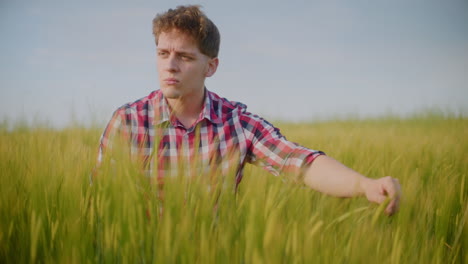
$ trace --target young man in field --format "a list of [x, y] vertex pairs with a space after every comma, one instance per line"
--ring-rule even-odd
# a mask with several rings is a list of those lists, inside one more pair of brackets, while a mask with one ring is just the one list
[[102, 135], [99, 154], [100, 163], [114, 134], [119, 134], [130, 143], [131, 155], [139, 158], [148, 173], [157, 175], [158, 179], [177, 174], [178, 165], [185, 162], [187, 173], [205, 174], [215, 167], [224, 175], [230, 171], [235, 171], [236, 185], [241, 181], [243, 167], [247, 162], [258, 165], [276, 175], [288, 172], [296, 173], [305, 184], [318, 191], [338, 197], [349, 197], [365, 195], [370, 202], [381, 203], [390, 198], [386, 213], [393, 214], [398, 210], [400, 194], [400, 186], [397, 179], [390, 177], [375, 179], [367, 178], [319, 151], [308, 149], [286, 140], [274, 126], [263, 119], [246, 111], [246, 106], [240, 103], [228, 101], [205, 88], [205, 79], [214, 75], [219, 63], [218, 55], [220, 36], [216, 25], [202, 13], [197, 6], [182, 6], [157, 16], [153, 21], [153, 28], [157, 49], [157, 68], [159, 76], [160, 89], [141, 99], [117, 109]]

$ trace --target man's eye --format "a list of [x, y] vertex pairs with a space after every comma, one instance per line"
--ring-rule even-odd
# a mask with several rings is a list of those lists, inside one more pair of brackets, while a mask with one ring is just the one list
[[181, 58], [186, 61], [192, 60], [192, 57], [186, 55], [182, 55]]
[[163, 56], [167, 55], [167, 52], [161, 51], [159, 51], [158, 54], [158, 56]]

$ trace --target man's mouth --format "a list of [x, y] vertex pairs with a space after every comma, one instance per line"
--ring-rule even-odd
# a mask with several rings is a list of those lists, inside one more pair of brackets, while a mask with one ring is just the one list
[[179, 81], [177, 79], [173, 78], [167, 78], [163, 80], [165, 81], [164, 82], [169, 85], [173, 85], [178, 83]]

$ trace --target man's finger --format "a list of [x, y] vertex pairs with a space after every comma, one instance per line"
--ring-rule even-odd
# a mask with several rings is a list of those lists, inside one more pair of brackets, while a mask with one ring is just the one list
[[393, 215], [398, 209], [397, 205], [397, 201], [396, 200], [392, 200], [387, 207], [385, 211], [386, 214], [389, 215]]
[[392, 199], [386, 209], [386, 214], [391, 215], [398, 211], [399, 206], [400, 194], [401, 194], [400, 185], [398, 179], [393, 178], [389, 177], [389, 180], [386, 181], [385, 189], [391, 199]]
[[381, 182], [383, 183], [382, 187], [383, 187], [386, 193], [389, 197], [393, 199], [395, 197], [396, 191], [394, 179], [389, 176], [388, 176], [383, 179], [385, 181]]
[[377, 204], [381, 204], [381, 203], [385, 202], [385, 201], [387, 198], [388, 197], [384, 194], [377, 194], [379, 195], [375, 196], [374, 200]]

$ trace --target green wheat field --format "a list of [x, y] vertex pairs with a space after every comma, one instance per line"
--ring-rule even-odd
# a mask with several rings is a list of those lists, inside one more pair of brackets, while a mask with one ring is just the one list
[[[230, 175], [219, 176], [224, 182], [208, 190], [206, 176], [167, 178], [161, 188], [130, 163], [118, 162], [102, 168], [97, 178], [90, 184], [90, 175], [95, 165], [98, 143], [103, 127], [92, 128], [73, 126], [63, 129], [54, 129], [39, 125], [32, 126], [3, 124], [0, 128], [0, 263], [322, 263], [468, 263], [468, 118], [455, 115], [421, 114], [406, 118], [389, 117], [374, 119], [339, 120], [307, 123], [275, 123], [289, 140], [323, 151], [365, 175], [374, 178], [390, 175], [399, 178], [403, 193], [400, 212], [391, 217], [384, 215], [382, 206], [368, 203], [363, 197], [349, 199], [335, 198], [315, 192], [287, 177], [276, 177], [256, 167], [248, 166], [236, 195], [233, 191], [233, 179]], [[162, 190], [165, 199], [157, 198]]]

